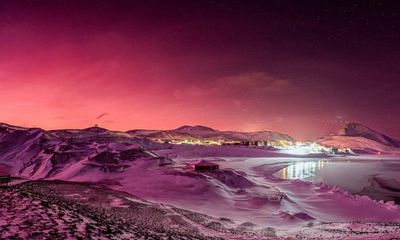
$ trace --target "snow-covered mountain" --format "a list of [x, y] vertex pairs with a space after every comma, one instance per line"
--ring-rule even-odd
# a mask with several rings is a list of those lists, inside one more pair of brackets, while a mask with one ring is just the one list
[[355, 152], [378, 153], [396, 153], [400, 152], [400, 141], [390, 137], [377, 131], [358, 123], [348, 122], [350, 123], [346, 123], [344, 127], [333, 134], [326, 136], [317, 140], [321, 145], [343, 148], [350, 148]]
[[[225, 140], [248, 141], [275, 141], [279, 140], [294, 141], [292, 137], [281, 133], [264, 131], [254, 132], [219, 131], [208, 127], [200, 126], [185, 126], [172, 130], [134, 130], [125, 132], [113, 131], [97, 127], [81, 129], [52, 130], [48, 131], [38, 128], [24, 128], [0, 123], [0, 164], [9, 168], [12, 175], [33, 179], [46, 178], [71, 178], [80, 177], [89, 172], [115, 172], [119, 173], [137, 166], [138, 160], [146, 159], [146, 167], [160, 167], [164, 165], [173, 164], [172, 160], [158, 155], [150, 150], [155, 149], [160, 152], [164, 149], [171, 148], [171, 145], [158, 143], [151, 140], [156, 138], [170, 140], [190, 139], [195, 140]], [[356, 152], [379, 153], [400, 153], [400, 142], [360, 124], [348, 123], [345, 127], [336, 133], [319, 139], [318, 142], [327, 146], [349, 148]], [[218, 151], [228, 156], [227, 152], [241, 155], [248, 149], [191, 148], [189, 155], [197, 151], [199, 156], [203, 156], [205, 152], [212, 154]], [[182, 152], [189, 151], [189, 146], [182, 149], [173, 149]], [[251, 154], [260, 155], [267, 155], [272, 153], [259, 152]]]
[[124, 132], [109, 130], [97, 127], [82, 129], [45, 130], [38, 128], [24, 128], [0, 123], [0, 164], [7, 166], [12, 175], [33, 179], [62, 177], [63, 178], [73, 178], [93, 170], [105, 172], [120, 172], [131, 167], [133, 161], [140, 159], [146, 159], [148, 164], [155, 166], [174, 163], [170, 160], [159, 156], [150, 150], [155, 148], [159, 149], [172, 147], [168, 144], [157, 143], [151, 140], [155, 138], [166, 139], [186, 139], [241, 140], [245, 141], [254, 140], [262, 141], [273, 140], [280, 140], [295, 141], [292, 137], [284, 134], [272, 132], [255, 132], [251, 133], [225, 132], [202, 126], [185, 126], [172, 130], [165, 131], [155, 130], [136, 130]]
[[281, 140], [293, 142], [296, 140], [289, 135], [277, 132], [264, 131], [250, 132], [221, 131], [213, 129], [209, 127], [197, 125], [195, 126], [190, 126], [186, 125], [176, 129], [170, 130], [162, 130], [158, 131], [154, 130], [147, 131], [143, 130], [132, 130], [127, 132], [134, 136], [141, 137], [145, 137], [154, 139], [171, 140], [181, 140], [185, 139], [190, 140], [214, 140], [216, 141], [221, 140], [244, 141], [279, 141]]
[[96, 169], [104, 172], [113, 171], [118, 171], [127, 166], [127, 162], [143, 157], [157, 161], [165, 161], [160, 159], [155, 160], [157, 156], [146, 150], [157, 144], [145, 139], [139, 139], [123, 132], [116, 132], [97, 127], [80, 130], [55, 130], [47, 131], [37, 128], [25, 128], [17, 127], [5, 124], [0, 124], [0, 163], [8, 168], [12, 175], [16, 176], [27, 177], [32, 179], [45, 178], [49, 178], [61, 175], [66, 175], [71, 176], [78, 175], [90, 169]]
[[[243, 154], [268, 156], [275, 153], [265, 148], [252, 148], [229, 146], [186, 146], [155, 142], [128, 132], [111, 131], [99, 128], [56, 130], [47, 131], [39, 128], [22, 128], [6, 125], [0, 125], [0, 168], [7, 168], [12, 176], [32, 180], [62, 180], [76, 182], [91, 183], [120, 191], [124, 191], [144, 199], [171, 204], [189, 209], [203, 211], [213, 208], [220, 209], [224, 206], [224, 211], [218, 215], [224, 217], [226, 212], [231, 212], [230, 203], [237, 201], [245, 209], [253, 206], [253, 201], [257, 202], [268, 194], [275, 194], [276, 190], [266, 186], [257, 186], [245, 172], [235, 170], [231, 168], [225, 168], [213, 173], [202, 173], [186, 168], [187, 161], [197, 162], [197, 155], [210, 154], [215, 157], [236, 156]], [[198, 136], [200, 131], [203, 136], [210, 133], [220, 135], [219, 131], [201, 128], [193, 130], [186, 128], [180, 128], [179, 130], [167, 132], [169, 134], [188, 134]], [[174, 156], [174, 161], [167, 156]], [[184, 160], [176, 163], [176, 159]], [[213, 201], [204, 201], [208, 199], [213, 199]], [[255, 150], [252, 153], [246, 150]], [[148, 133], [153, 131], [140, 131]], [[242, 203], [244, 196], [246, 201]], [[177, 149], [173, 147], [183, 147]]]

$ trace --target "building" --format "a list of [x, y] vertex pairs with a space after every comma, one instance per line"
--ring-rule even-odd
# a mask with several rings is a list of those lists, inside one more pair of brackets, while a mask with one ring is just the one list
[[217, 170], [219, 169], [219, 165], [215, 163], [210, 162], [205, 160], [201, 160], [193, 165], [195, 171], [210, 171]]
[[222, 140], [221, 145], [232, 146], [238, 146], [242, 145], [242, 142], [240, 141], [235, 141], [231, 140], [233, 141], [223, 141]]
[[269, 146], [270, 144], [270, 142], [268, 141], [241, 141], [241, 145], [250, 146]]

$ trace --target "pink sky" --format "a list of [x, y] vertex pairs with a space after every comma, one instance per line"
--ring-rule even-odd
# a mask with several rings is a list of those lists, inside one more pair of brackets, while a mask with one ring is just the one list
[[[108, 129], [123, 130], [142, 128], [155, 129], [171, 129], [186, 124], [200, 124], [223, 130], [236, 130], [247, 131], [266, 130], [281, 131], [302, 139], [316, 138], [335, 130], [346, 120], [358, 121], [396, 137], [400, 137], [398, 102], [399, 94], [393, 90], [398, 86], [391, 64], [377, 64], [391, 57], [378, 49], [372, 49], [373, 55], [358, 59], [359, 54], [352, 49], [325, 43], [326, 29], [319, 29], [322, 39], [314, 39], [313, 46], [309, 46], [311, 40], [282, 32], [283, 26], [298, 23], [299, 16], [286, 12], [280, 20], [270, 22], [267, 14], [257, 15], [259, 7], [246, 6], [238, 13], [235, 9], [225, 8], [223, 12], [210, 5], [184, 6], [184, 11], [174, 6], [135, 5], [122, 1], [117, 3], [90, 1], [86, 3], [62, 1], [42, 1], [26, 4], [16, 1], [4, 1], [0, 6], [0, 50], [0, 121], [16, 125], [39, 127], [47, 129], [68, 128], [84, 128], [97, 124]], [[298, 29], [304, 31], [315, 25], [310, 20], [304, 19], [306, 29]], [[352, 40], [352, 36], [348, 34], [347, 39]], [[320, 52], [314, 50], [316, 45]]]

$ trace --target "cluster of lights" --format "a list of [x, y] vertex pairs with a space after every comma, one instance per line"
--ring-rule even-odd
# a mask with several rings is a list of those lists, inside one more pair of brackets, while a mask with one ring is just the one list
[[336, 153], [352, 153], [351, 149], [345, 148], [336, 148], [328, 147], [312, 142], [297, 142], [291, 145], [287, 145], [275, 146], [277, 148], [282, 150], [283, 152], [291, 154], [300, 155], [314, 154], [323, 153], [335, 154]]
[[294, 143], [293, 142], [284, 140], [280, 140], [278, 141], [273, 141], [269, 143], [269, 146], [277, 147], [278, 148], [283, 147], [281, 148], [290, 147], [294, 145]]
[[169, 141], [169, 143], [174, 144], [180, 145], [180, 144], [197, 145], [222, 145], [222, 143], [221, 141], [209, 140], [191, 140], [185, 139], [183, 140], [173, 140]]
[[345, 148], [336, 148], [328, 147], [312, 142], [294, 142], [282, 140], [269, 142], [251, 142], [251, 144], [245, 144], [239, 141], [214, 140], [208, 139], [201, 140], [197, 139], [193, 139], [171, 140], [167, 141], [159, 139], [155, 139], [155, 141], [162, 142], [166, 142], [179, 145], [183, 144], [192, 145], [237, 145], [260, 146], [271, 146], [280, 150], [285, 153], [297, 155], [302, 155], [324, 153], [332, 154], [339, 153], [352, 153], [351, 149]]

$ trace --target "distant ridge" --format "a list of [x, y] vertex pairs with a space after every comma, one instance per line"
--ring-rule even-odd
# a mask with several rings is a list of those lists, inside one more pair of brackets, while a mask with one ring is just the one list
[[206, 126], [198, 125], [193, 126], [187, 125], [185, 125], [180, 127], [174, 130], [177, 131], [183, 131], [187, 132], [196, 131], [217, 131], [214, 129]]
[[110, 131], [107, 129], [103, 128], [95, 126], [96, 127], [91, 127], [83, 129], [81, 130], [85, 131], [100, 132]]
[[220, 131], [206, 126], [198, 125], [193, 126], [187, 125], [182, 126], [171, 130], [153, 130], [149, 131], [143, 130], [131, 130], [127, 132], [134, 135], [141, 137], [146, 137], [155, 139], [172, 140], [212, 140], [216, 141], [220, 140], [235, 141], [289, 141], [294, 143], [295, 139], [289, 135], [277, 132], [267, 131], [246, 132], [226, 131]]

